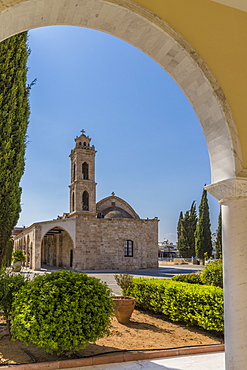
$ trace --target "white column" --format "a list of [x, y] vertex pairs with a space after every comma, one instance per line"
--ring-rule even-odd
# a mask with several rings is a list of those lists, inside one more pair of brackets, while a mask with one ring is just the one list
[[36, 225], [34, 230], [34, 234], [33, 251], [33, 269], [36, 270], [40, 270], [41, 266], [41, 231], [42, 227], [37, 225]]
[[243, 178], [234, 178], [211, 185], [205, 187], [212, 195], [218, 199], [222, 207], [222, 225], [223, 247], [224, 281], [225, 321], [225, 337], [226, 359], [226, 370], [247, 370], [247, 179]]

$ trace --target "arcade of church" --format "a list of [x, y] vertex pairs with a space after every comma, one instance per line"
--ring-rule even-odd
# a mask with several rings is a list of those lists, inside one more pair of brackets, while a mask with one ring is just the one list
[[94, 146], [90, 144], [91, 140], [82, 129], [82, 134], [75, 138], [75, 146], [70, 155], [71, 163], [70, 208], [70, 212], [62, 215], [55, 220], [42, 222], [33, 224], [14, 237], [14, 249], [22, 249], [27, 256], [25, 265], [34, 270], [40, 269], [42, 265], [55, 266], [77, 270], [100, 269], [127, 269], [154, 268], [158, 266], [158, 219], [141, 219], [129, 204], [114, 194], [96, 203], [95, 162], [95, 156], [96, 152]]

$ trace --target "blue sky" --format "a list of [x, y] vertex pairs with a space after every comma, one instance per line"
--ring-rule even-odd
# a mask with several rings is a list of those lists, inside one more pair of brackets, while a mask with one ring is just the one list
[[[26, 155], [26, 168], [21, 184], [23, 189], [22, 202], [22, 211], [18, 224], [27, 226], [35, 222], [53, 219], [69, 210], [70, 163], [69, 154], [74, 145], [74, 139], [84, 128], [97, 149], [96, 163], [97, 201], [114, 193], [128, 202], [142, 218], [157, 216], [160, 220], [159, 227], [159, 241], [167, 238], [175, 243], [177, 223], [180, 211], [187, 212], [193, 200], [199, 207], [203, 185], [211, 183], [208, 153], [203, 133], [199, 122], [191, 105], [179, 87], [159, 65], [142, 52], [129, 44], [110, 35], [93, 30], [76, 27], [52, 26], [29, 31], [29, 44], [31, 51], [29, 59], [29, 83], [36, 77], [38, 82], [32, 89], [30, 98], [31, 112]], [[208, 195], [211, 216], [212, 232], [216, 231], [219, 208], [217, 201]]]

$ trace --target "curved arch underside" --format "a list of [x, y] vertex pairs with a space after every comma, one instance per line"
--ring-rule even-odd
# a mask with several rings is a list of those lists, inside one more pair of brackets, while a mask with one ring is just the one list
[[[206, 138], [211, 164], [212, 182], [216, 182], [237, 176], [242, 171], [241, 152], [237, 131], [229, 108], [221, 88], [199, 56], [181, 36], [161, 19], [135, 3], [128, 0], [72, 0], [68, 1], [54, 0], [28, 0], [20, 3], [5, 10], [0, 13], [0, 41], [22, 31], [43, 26], [58, 25], [68, 25], [86, 27], [105, 32], [124, 40], [141, 50], [157, 62], [162, 68], [168, 72], [181, 88], [191, 103], [199, 119]], [[19, 2], [13, 0], [11, 4]]]

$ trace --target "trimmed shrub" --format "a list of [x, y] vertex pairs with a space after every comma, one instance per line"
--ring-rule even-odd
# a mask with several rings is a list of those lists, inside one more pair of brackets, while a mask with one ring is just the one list
[[223, 311], [223, 290], [218, 287], [205, 286], [201, 285], [178, 282], [167, 279], [151, 279], [139, 278], [137, 279], [133, 279], [127, 291], [127, 294], [136, 298], [136, 305], [142, 308], [152, 310], [156, 312], [162, 313], [167, 316], [173, 321], [179, 321], [201, 327], [207, 330], [212, 330], [220, 332], [223, 332], [224, 328]]
[[191, 273], [191, 274], [174, 275], [172, 278], [173, 281], [177, 281], [182, 282], [193, 284], [203, 284], [201, 278], [200, 274]]
[[23, 286], [27, 283], [27, 277], [21, 274], [13, 273], [12, 271], [6, 270], [2, 268], [1, 270], [0, 268], [0, 287], [1, 285], [0, 294], [0, 309], [3, 311], [5, 320], [6, 320], [8, 329], [9, 331], [10, 325], [11, 314], [14, 298], [14, 296], [21, 288]]
[[212, 261], [211, 263], [204, 268], [200, 275], [201, 275], [201, 279], [203, 283], [203, 284], [217, 286], [223, 288], [223, 265], [221, 260]]
[[109, 333], [110, 321], [110, 317], [113, 311], [113, 302], [111, 298], [111, 292], [105, 283], [101, 283], [98, 278], [90, 277], [85, 274], [68, 271], [60, 271], [35, 277], [35, 279], [22, 288], [15, 298], [13, 306], [13, 316], [11, 330], [15, 339], [21, 340], [26, 344], [32, 343], [43, 348], [49, 353], [55, 351], [58, 355], [66, 351], [72, 353], [85, 347], [88, 342], [93, 342]]

